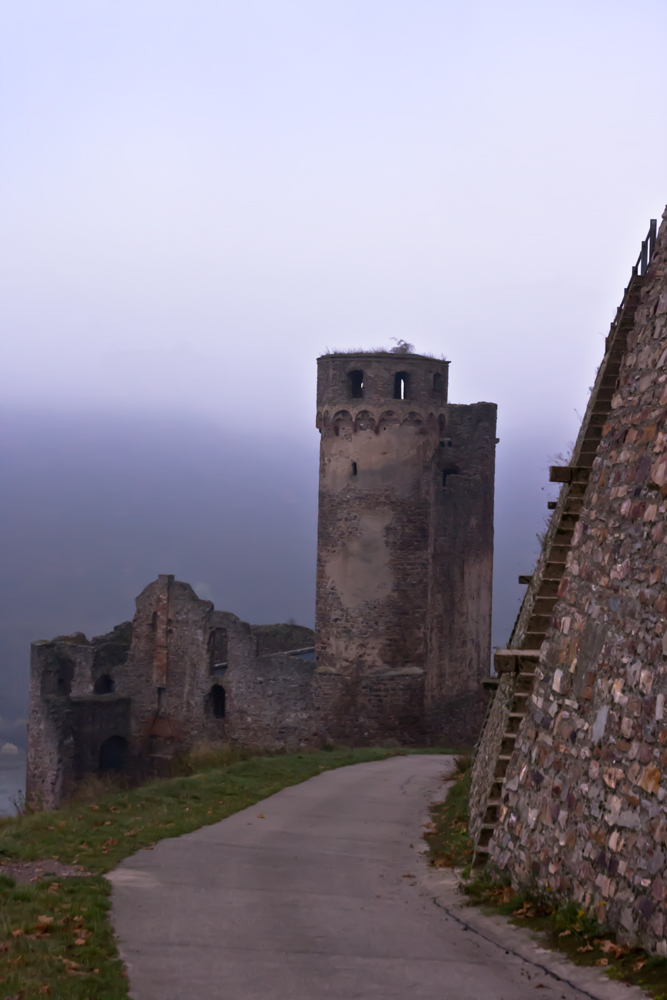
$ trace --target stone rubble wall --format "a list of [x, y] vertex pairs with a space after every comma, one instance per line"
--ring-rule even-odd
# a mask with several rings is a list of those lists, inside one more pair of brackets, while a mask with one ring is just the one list
[[[32, 643], [26, 800], [35, 808], [54, 809], [71, 798], [81, 780], [100, 769], [102, 747], [108, 739], [123, 741], [126, 774], [133, 782], [170, 774], [170, 760], [202, 745], [229, 743], [272, 749], [296, 747], [323, 741], [313, 703], [314, 662], [275, 651], [296, 641], [298, 650], [315, 643], [311, 629], [291, 625], [251, 626], [229, 612], [216, 611], [210, 601], [200, 600], [188, 584], [163, 575], [146, 587], [137, 599], [134, 621], [117, 627], [113, 632], [89, 641], [82, 633]], [[216, 630], [224, 632], [227, 659], [223, 666], [213, 663], [211, 640]], [[225, 696], [225, 716], [216, 716], [212, 692], [221, 688]], [[95, 694], [96, 682], [105, 677], [113, 682], [113, 691]]]
[[516, 678], [512, 673], [506, 673], [501, 676], [493, 697], [475, 755], [471, 777], [470, 814], [469, 826], [472, 843], [477, 842], [495, 777], [496, 767], [514, 696]]
[[667, 956], [667, 712], [667, 336], [667, 213], [643, 287], [609, 416], [602, 433], [551, 622], [545, 638], [532, 696], [506, 774], [499, 822], [489, 847], [494, 863], [510, 874], [515, 887], [529, 886], [563, 899], [572, 898], [625, 939]]

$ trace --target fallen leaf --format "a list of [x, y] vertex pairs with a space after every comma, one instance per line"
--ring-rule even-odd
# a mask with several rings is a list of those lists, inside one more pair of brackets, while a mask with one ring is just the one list
[[634, 963], [632, 967], [634, 969], [632, 970], [637, 972], [641, 970], [646, 963], [646, 959], [641, 959]]
[[602, 952], [606, 954], [612, 954], [616, 959], [625, 953], [629, 949], [605, 939], [597, 942]]
[[405, 874], [401, 877], [404, 878], [414, 878], [415, 876], [411, 874]]
[[99, 810], [99, 806], [94, 804], [90, 806], [91, 811], [97, 811]]
[[587, 943], [587, 944], [576, 949], [578, 953], [582, 953], [587, 952], [594, 950], [592, 945], [591, 945]]
[[258, 818], [264, 819], [265, 818], [264, 814], [258, 814], [257, 817]]
[[571, 935], [572, 931], [569, 929], [562, 931], [558, 936], [560, 938], [565, 937]]
[[23, 929], [16, 929], [12, 931], [12, 935], [14, 938], [18, 938], [24, 936], [24, 932]]
[[80, 937], [75, 940], [74, 944], [77, 946], [81, 946], [86, 944], [86, 939], [81, 937]]
[[600, 958], [602, 959], [598, 959], [595, 963], [596, 966], [606, 966], [609, 964], [609, 960], [606, 958]]

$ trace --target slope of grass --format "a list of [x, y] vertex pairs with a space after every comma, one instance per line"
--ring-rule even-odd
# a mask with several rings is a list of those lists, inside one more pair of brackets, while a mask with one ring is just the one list
[[453, 776], [454, 782], [444, 802], [431, 806], [432, 822], [424, 836], [429, 848], [429, 858], [434, 867], [453, 867], [467, 870], [472, 860], [472, 846], [468, 831], [469, 812], [468, 807], [471, 784], [471, 771], [466, 758], [457, 758], [458, 773]]
[[46, 876], [28, 884], [16, 884], [0, 872], [0, 996], [23, 1000], [46, 996], [62, 1000], [126, 1000], [127, 980], [116, 950], [109, 918], [110, 885], [102, 875], [127, 856], [142, 848], [149, 849], [162, 838], [178, 836], [222, 819], [290, 785], [294, 785], [327, 770], [359, 762], [380, 760], [406, 751], [370, 748], [366, 749], [338, 749], [278, 756], [256, 756], [220, 767], [225, 758], [216, 753], [184, 763], [184, 771], [203, 768], [190, 775], [151, 783], [134, 790], [107, 794], [93, 802], [79, 802], [57, 811], [0, 820], [0, 860], [28, 861], [51, 859], [83, 866], [90, 875], [67, 878]]

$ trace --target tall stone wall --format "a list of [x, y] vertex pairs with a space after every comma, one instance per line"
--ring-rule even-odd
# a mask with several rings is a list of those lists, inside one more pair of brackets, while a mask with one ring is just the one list
[[493, 557], [493, 520], [496, 429], [496, 405], [488, 402], [468, 405], [449, 405], [446, 410], [445, 447], [438, 447], [434, 461], [435, 468], [431, 480], [428, 563], [428, 598], [426, 614], [425, 714], [427, 731], [435, 738], [445, 739], [451, 745], [473, 744], [478, 736], [486, 708], [486, 696], [481, 682], [488, 673], [490, 664]]
[[667, 622], [667, 220], [662, 223], [606, 421], [603, 427], [555, 606], [547, 630], [530, 702], [506, 773], [500, 818], [489, 847], [495, 864], [509, 872], [515, 885], [532, 885], [580, 903], [623, 936], [667, 955], [666, 868], [667, 854]]

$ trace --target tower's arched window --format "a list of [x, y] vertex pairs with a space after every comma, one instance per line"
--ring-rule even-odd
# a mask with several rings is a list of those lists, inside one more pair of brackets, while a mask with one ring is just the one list
[[350, 395], [351, 398], [363, 398], [364, 380], [364, 375], [362, 370], [353, 370], [348, 373], [348, 380]]
[[220, 719], [225, 717], [226, 707], [226, 693], [224, 688], [220, 685], [214, 685], [211, 689], [209, 694], [210, 704], [214, 717]]
[[115, 685], [113, 678], [108, 674], [104, 674], [95, 681], [94, 688], [94, 694], [99, 695], [114, 693]]
[[446, 467], [442, 471], [442, 485], [446, 487], [448, 477], [459, 474], [459, 468], [454, 465]]
[[209, 635], [208, 647], [209, 655], [209, 668], [211, 673], [223, 669], [227, 666], [228, 654], [228, 634], [226, 628], [214, 628]]
[[395, 374], [394, 385], [394, 399], [409, 399], [410, 375], [406, 372], [398, 372]]
[[99, 771], [121, 771], [125, 768], [127, 748], [127, 742], [123, 737], [117, 736], [112, 736], [103, 742], [100, 749], [99, 766]]
[[443, 375], [439, 373], [435, 373], [433, 376], [433, 393], [439, 396], [443, 394], [444, 388], [444, 380]]

